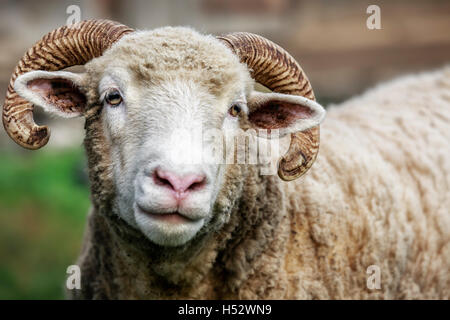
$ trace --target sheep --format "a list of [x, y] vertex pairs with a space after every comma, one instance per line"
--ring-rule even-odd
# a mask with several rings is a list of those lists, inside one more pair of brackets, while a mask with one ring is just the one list
[[[91, 186], [92, 206], [78, 263], [82, 273], [81, 289], [67, 292], [71, 299], [393, 299], [435, 298], [448, 299], [450, 295], [449, 193], [450, 175], [449, 124], [450, 68], [402, 78], [380, 86], [339, 105], [330, 107], [324, 122], [325, 111], [314, 99], [313, 91], [301, 68], [282, 48], [257, 35], [238, 33], [215, 38], [183, 27], [166, 27], [148, 31], [136, 31], [117, 23], [105, 20], [91, 20], [52, 31], [27, 52], [12, 76], [3, 110], [3, 123], [10, 137], [24, 148], [35, 149], [45, 146], [49, 138], [49, 128], [36, 125], [32, 119], [33, 104], [62, 117], [85, 116], [85, 142]], [[199, 126], [234, 132], [240, 129], [279, 131], [287, 152], [278, 162], [278, 175], [261, 175], [258, 164], [192, 164], [178, 163], [167, 154], [174, 151], [181, 157], [204, 150], [186, 150], [182, 144], [167, 139], [179, 126], [192, 130]], [[85, 73], [77, 74], [59, 70], [74, 64], [85, 64]], [[267, 86], [273, 93], [254, 92], [255, 81]], [[379, 271], [379, 284], [370, 285], [371, 270]], [[201, 148], [212, 149], [216, 145], [209, 143]], [[321, 130], [320, 154], [319, 149], [319, 123]]]

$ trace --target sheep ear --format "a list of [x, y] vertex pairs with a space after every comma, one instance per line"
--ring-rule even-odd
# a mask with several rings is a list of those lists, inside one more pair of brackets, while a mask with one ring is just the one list
[[80, 90], [85, 75], [62, 71], [51, 72], [43, 71], [32, 71], [19, 76], [14, 83], [14, 88], [19, 95], [35, 105], [42, 107], [45, 111], [62, 117], [69, 118], [77, 117], [82, 115], [86, 108], [86, 95]]
[[301, 96], [291, 95], [276, 93], [269, 93], [253, 92], [248, 100], [247, 104], [249, 109], [249, 120], [255, 129], [264, 129], [269, 130], [279, 129], [279, 137], [292, 133], [307, 130], [318, 125], [323, 121], [326, 112], [322, 106], [316, 102]]

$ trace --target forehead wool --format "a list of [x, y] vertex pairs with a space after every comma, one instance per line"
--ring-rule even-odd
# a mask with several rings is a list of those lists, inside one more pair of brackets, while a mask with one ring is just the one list
[[228, 94], [232, 91], [243, 91], [247, 93], [251, 90], [253, 83], [246, 65], [240, 63], [239, 58], [228, 48], [213, 36], [201, 34], [189, 28], [181, 27], [166, 27], [148, 31], [139, 31], [125, 36], [116, 43], [99, 58], [93, 60], [85, 66], [91, 74], [113, 67], [127, 68], [131, 73], [132, 79], [138, 83], [157, 85], [175, 78], [196, 82], [215, 95], [220, 96]]

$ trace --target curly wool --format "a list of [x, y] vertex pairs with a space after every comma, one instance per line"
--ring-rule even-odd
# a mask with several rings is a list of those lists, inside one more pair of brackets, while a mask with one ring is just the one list
[[[450, 279], [448, 272], [450, 265], [450, 147], [450, 66], [440, 71], [404, 77], [379, 86], [360, 96], [329, 109], [327, 119], [321, 128], [321, 149], [318, 159], [309, 173], [297, 183], [285, 185], [285, 192], [290, 195], [288, 207], [291, 214], [291, 235], [287, 245], [289, 251], [298, 254], [287, 255], [285, 269], [295, 287], [293, 298], [371, 298], [397, 299], [438, 298], [448, 299], [450, 294]], [[379, 266], [381, 273], [381, 290], [369, 290], [366, 285], [367, 276], [366, 271], [370, 265]]]

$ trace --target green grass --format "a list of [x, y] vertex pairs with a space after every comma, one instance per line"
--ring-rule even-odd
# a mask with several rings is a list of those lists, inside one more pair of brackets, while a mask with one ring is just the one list
[[15, 153], [2, 150], [0, 157], [0, 299], [62, 299], [67, 266], [74, 263], [80, 250], [86, 217], [89, 206], [89, 192], [83, 172], [85, 160], [82, 149], [77, 150], [55, 151], [42, 150], [31, 152]]

